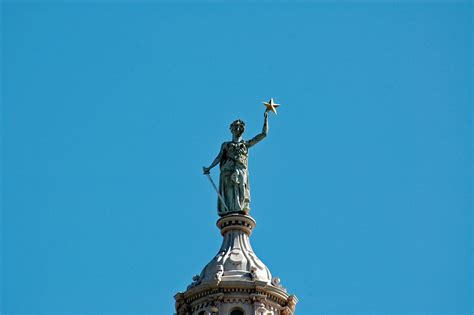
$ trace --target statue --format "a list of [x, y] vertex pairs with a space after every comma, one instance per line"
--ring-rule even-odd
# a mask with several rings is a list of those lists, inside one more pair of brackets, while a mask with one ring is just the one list
[[[268, 112], [272, 111], [276, 114], [275, 108], [279, 106], [271, 98], [269, 102], [264, 102], [266, 109], [264, 113], [264, 122], [262, 132], [251, 139], [247, 141], [241, 138], [245, 130], [245, 124], [241, 119], [236, 120], [229, 126], [232, 134], [232, 141], [224, 142], [221, 146], [220, 152], [209, 167], [203, 167], [203, 173], [208, 176], [212, 183], [218, 194], [218, 215], [223, 216], [233, 213], [248, 214], [250, 210], [250, 190], [248, 174], [248, 157], [249, 149], [267, 136], [268, 132]], [[215, 187], [214, 183], [209, 175], [211, 169], [218, 164], [220, 165], [220, 173], [219, 188]]]

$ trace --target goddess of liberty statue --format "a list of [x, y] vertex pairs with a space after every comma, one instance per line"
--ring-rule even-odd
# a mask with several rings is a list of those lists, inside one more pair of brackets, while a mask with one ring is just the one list
[[[223, 216], [233, 213], [248, 214], [250, 210], [250, 189], [248, 171], [248, 159], [249, 149], [266, 137], [269, 129], [268, 124], [268, 112], [271, 110], [276, 113], [275, 109], [279, 104], [274, 104], [272, 98], [268, 103], [264, 103], [267, 108], [264, 114], [264, 122], [262, 132], [249, 140], [243, 140], [242, 136], [245, 130], [245, 124], [241, 119], [236, 120], [229, 126], [232, 134], [232, 141], [224, 142], [221, 146], [220, 152], [209, 167], [203, 167], [203, 171], [205, 175], [209, 175], [212, 168], [218, 164], [220, 167], [220, 176], [218, 192], [218, 215]], [[213, 184], [211, 177], [209, 178]]]

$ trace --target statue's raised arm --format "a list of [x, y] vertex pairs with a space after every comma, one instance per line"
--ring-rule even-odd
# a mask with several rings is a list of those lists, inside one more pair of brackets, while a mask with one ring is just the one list
[[269, 130], [268, 123], [268, 110], [266, 110], [264, 114], [264, 123], [263, 127], [262, 132], [254, 137], [250, 140], [246, 142], [247, 144], [248, 149], [262, 140], [267, 136]]

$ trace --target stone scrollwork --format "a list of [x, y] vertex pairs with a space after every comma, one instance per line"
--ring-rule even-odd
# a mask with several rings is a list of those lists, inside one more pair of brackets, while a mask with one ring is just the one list
[[196, 286], [201, 283], [201, 280], [199, 275], [194, 275], [192, 279], [194, 281], [186, 288], [188, 289], [192, 288]]
[[271, 281], [272, 285], [276, 286], [277, 287], [281, 287], [280, 281], [281, 282], [279, 277], [274, 277]]
[[273, 278], [272, 278], [271, 282], [273, 286], [277, 287], [285, 291], [286, 293], [286, 290], [281, 284], [280, 278], [279, 277], [275, 277]]
[[220, 282], [222, 280], [222, 276], [224, 271], [224, 266], [222, 265], [217, 265], [217, 271], [214, 277], [215, 277], [216, 280]]
[[257, 272], [258, 268], [254, 266], [251, 267], [250, 276], [251, 280], [255, 280], [257, 277]]

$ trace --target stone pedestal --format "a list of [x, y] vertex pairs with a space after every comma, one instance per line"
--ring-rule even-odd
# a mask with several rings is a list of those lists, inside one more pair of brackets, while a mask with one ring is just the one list
[[238, 315], [293, 315], [297, 299], [294, 295], [289, 295], [281, 284], [279, 278], [272, 278], [270, 271], [255, 254], [252, 249], [249, 238], [256, 225], [255, 219], [247, 215], [231, 214], [218, 219], [217, 224], [223, 237], [223, 241], [218, 253], [204, 268], [199, 276], [193, 277], [193, 281], [188, 287], [186, 291], [175, 295], [177, 315]]

